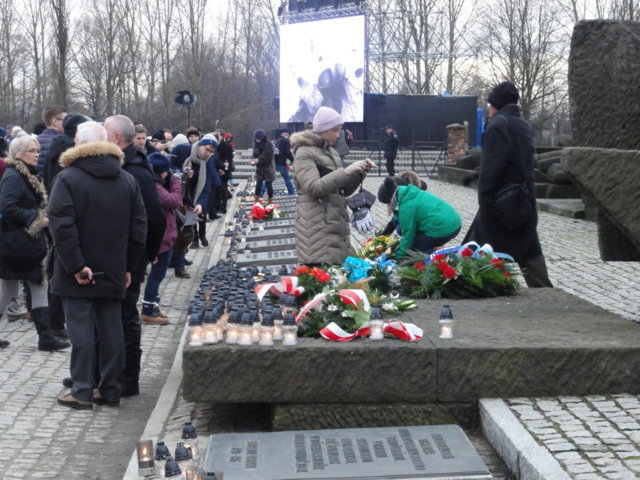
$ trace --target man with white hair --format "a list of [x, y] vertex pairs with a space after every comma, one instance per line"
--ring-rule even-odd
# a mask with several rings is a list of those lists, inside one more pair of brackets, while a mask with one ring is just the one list
[[[132, 279], [122, 303], [122, 324], [124, 332], [125, 348], [125, 368], [123, 373], [122, 396], [127, 397], [139, 394], [139, 381], [141, 354], [141, 322], [137, 306], [147, 263], [155, 261], [158, 254], [164, 233], [166, 222], [165, 214], [155, 184], [156, 175], [150, 166], [145, 155], [137, 149], [134, 143], [135, 127], [131, 119], [123, 115], [115, 115], [105, 119], [104, 126], [108, 137], [108, 141], [118, 146], [124, 154], [123, 170], [133, 175], [139, 186], [146, 211], [147, 223], [146, 254], [132, 272]], [[168, 324], [166, 317], [159, 315], [154, 323], [159, 324]], [[145, 322], [150, 323], [150, 317], [145, 317]]]
[[[92, 409], [94, 405], [118, 406], [121, 398], [121, 380], [124, 364], [124, 345], [122, 328], [113, 328], [113, 319], [120, 316], [121, 302], [131, 281], [131, 275], [144, 255], [146, 235], [146, 215], [139, 187], [134, 177], [122, 170], [123, 153], [117, 146], [108, 142], [105, 128], [94, 122], [78, 124], [75, 147], [63, 153], [59, 161], [65, 168], [59, 173], [50, 197], [49, 210], [50, 227], [56, 246], [56, 257], [52, 282], [52, 292], [62, 297], [72, 349], [70, 368], [72, 384], [71, 392], [58, 397], [57, 401], [61, 405], [76, 409]], [[99, 345], [99, 364], [100, 378], [95, 395], [93, 366], [96, 362], [96, 340]]]

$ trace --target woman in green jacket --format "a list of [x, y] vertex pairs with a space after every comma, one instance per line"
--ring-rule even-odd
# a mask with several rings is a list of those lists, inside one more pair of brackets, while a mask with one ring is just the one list
[[401, 238], [398, 249], [395, 254], [395, 258], [400, 258], [406, 254], [407, 250], [411, 249], [430, 254], [438, 247], [443, 245], [458, 235], [461, 229], [461, 218], [452, 206], [438, 197], [413, 185], [398, 187], [391, 201], [392, 207], [397, 216], [399, 224], [398, 228]]

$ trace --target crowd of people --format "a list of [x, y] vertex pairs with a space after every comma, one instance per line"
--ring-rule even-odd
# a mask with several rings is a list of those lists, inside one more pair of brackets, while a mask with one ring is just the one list
[[[151, 133], [124, 115], [109, 116], [102, 124], [54, 105], [43, 112], [43, 129], [37, 136], [17, 127], [0, 133], [0, 187], [0, 313], [20, 294], [20, 282], [26, 293], [27, 310], [38, 332], [38, 350], [53, 351], [71, 347], [70, 376], [62, 382], [71, 390], [57, 398], [59, 404], [76, 409], [91, 409], [95, 405], [118, 406], [121, 398], [139, 394], [141, 322], [160, 325], [170, 322], [159, 306], [160, 285], [171, 267], [178, 278], [189, 278], [187, 250], [208, 246], [206, 225], [226, 212], [234, 165], [233, 134], [219, 129], [205, 135], [193, 126], [184, 133], [161, 130]], [[251, 165], [255, 165], [255, 201], [273, 202], [276, 171], [282, 176], [289, 195], [298, 194], [294, 221], [298, 262], [311, 266], [341, 264], [350, 253], [351, 243], [347, 198], [357, 191], [375, 164], [367, 159], [345, 164], [339, 145], [346, 137], [342, 115], [329, 107], [319, 107], [311, 128], [291, 135], [284, 131], [272, 142], [264, 130], [255, 130]], [[531, 127], [520, 117], [518, 90], [509, 81], [496, 86], [488, 97], [490, 116], [479, 174], [479, 210], [464, 240], [490, 244], [497, 250], [514, 256], [529, 287], [551, 287], [537, 234], [537, 218], [533, 193], [533, 149]], [[385, 148], [388, 175], [378, 190], [378, 199], [388, 205], [392, 219], [382, 233], [396, 232], [401, 238], [395, 257], [398, 261], [411, 250], [428, 254], [455, 238], [463, 228], [460, 216], [448, 202], [427, 191], [427, 184], [411, 171], [394, 174], [399, 139], [391, 126], [387, 126]], [[141, 312], [137, 308], [146, 275]], [[120, 328], [113, 328], [115, 318], [120, 318]], [[10, 344], [0, 339], [0, 349]]]
[[[57, 398], [59, 404], [76, 409], [89, 409], [96, 405], [118, 406], [121, 398], [139, 394], [141, 322], [160, 325], [170, 322], [160, 308], [159, 288], [170, 266], [178, 278], [189, 278], [187, 250], [208, 246], [205, 224], [225, 214], [234, 164], [233, 134], [220, 130], [204, 135], [193, 126], [184, 134], [162, 129], [150, 135], [145, 127], [120, 114], [109, 117], [101, 124], [56, 105], [43, 111], [43, 127], [36, 136], [19, 127], [0, 130], [0, 312], [6, 312], [9, 322], [29, 316], [38, 331], [38, 350], [53, 351], [71, 347], [70, 376], [62, 381], [71, 390]], [[24, 290], [26, 312], [21, 312], [18, 301]], [[141, 311], [137, 307], [146, 276]], [[0, 348], [7, 348], [11, 343], [0, 339]], [[120, 328], [113, 328], [114, 318], [120, 318]]]

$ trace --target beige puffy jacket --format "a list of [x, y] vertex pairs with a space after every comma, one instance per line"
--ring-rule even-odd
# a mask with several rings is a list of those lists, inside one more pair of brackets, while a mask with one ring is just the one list
[[334, 148], [328, 147], [323, 137], [308, 130], [291, 135], [291, 143], [294, 154], [292, 173], [293, 179], [298, 195], [295, 223], [297, 256], [301, 264], [341, 264], [350, 252], [350, 240], [349, 219], [345, 198], [355, 192], [364, 178], [364, 174], [357, 172], [348, 175], [341, 166], [340, 157]]

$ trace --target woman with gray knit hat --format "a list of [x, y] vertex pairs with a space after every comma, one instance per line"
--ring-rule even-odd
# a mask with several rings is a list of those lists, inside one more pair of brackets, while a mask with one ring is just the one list
[[298, 193], [295, 223], [297, 252], [300, 263], [309, 265], [332, 264], [342, 263], [350, 251], [350, 234], [346, 198], [356, 191], [373, 164], [368, 160], [356, 161], [345, 168], [341, 167], [340, 157], [334, 147], [344, 122], [340, 114], [329, 107], [320, 107], [314, 116], [312, 129], [292, 135], [291, 142], [295, 160], [292, 168], [293, 180]]

